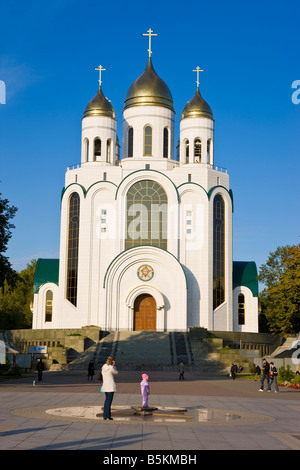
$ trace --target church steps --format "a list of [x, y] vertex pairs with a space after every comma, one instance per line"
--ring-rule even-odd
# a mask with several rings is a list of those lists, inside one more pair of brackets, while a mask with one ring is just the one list
[[99, 370], [106, 360], [109, 355], [115, 356], [118, 370], [141, 370], [146, 367], [148, 371], [153, 370], [177, 370], [179, 362], [182, 360], [185, 365], [185, 369], [191, 371], [197, 371], [205, 374], [220, 373], [224, 372], [223, 367], [220, 365], [218, 352], [208, 344], [202, 341], [191, 341], [189, 333], [185, 332], [166, 332], [144, 331], [115, 331], [109, 333], [98, 342], [91, 347], [69, 365], [69, 369], [87, 369], [89, 361], [92, 359], [95, 364], [95, 369]]

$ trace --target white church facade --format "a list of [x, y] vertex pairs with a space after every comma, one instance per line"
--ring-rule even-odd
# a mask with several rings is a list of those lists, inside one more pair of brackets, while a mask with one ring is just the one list
[[215, 166], [214, 143], [214, 117], [210, 107], [200, 94], [198, 77], [195, 94], [182, 111], [180, 125], [180, 139], [175, 149], [174, 141], [175, 113], [172, 95], [167, 85], [154, 70], [151, 57], [151, 30], [149, 30], [149, 58], [144, 72], [133, 82], [126, 95], [123, 112], [122, 156], [117, 135], [117, 123], [113, 106], [102, 93], [101, 66], [98, 92], [85, 109], [82, 121], [81, 165], [67, 170], [61, 201], [60, 259], [38, 259], [34, 287], [33, 329], [54, 328], [78, 328], [89, 325], [95, 325], [106, 331], [126, 330], [185, 331], [198, 325], [209, 330], [258, 332], [258, 289], [256, 266], [254, 262], [233, 262], [232, 234], [233, 197], [227, 172]]

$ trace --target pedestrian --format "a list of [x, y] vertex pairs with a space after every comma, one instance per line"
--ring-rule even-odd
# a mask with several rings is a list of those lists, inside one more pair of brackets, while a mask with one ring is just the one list
[[255, 366], [255, 381], [257, 381], [257, 379], [261, 374], [261, 369], [257, 363]]
[[142, 374], [142, 381], [140, 382], [142, 398], [142, 407], [144, 408], [148, 408], [148, 397], [150, 393], [150, 387], [148, 382], [149, 378], [147, 374]]
[[182, 360], [179, 364], [179, 380], [184, 380], [184, 363]]
[[234, 363], [232, 363], [231, 370], [230, 369], [232, 379], [235, 380], [235, 377], [238, 371], [238, 368], [236, 364]]
[[278, 388], [277, 378], [278, 372], [273, 362], [270, 362], [270, 368], [269, 379], [268, 388], [268, 392], [271, 392], [271, 386], [274, 381], [275, 390], [275, 393], [279, 392], [279, 386]]
[[262, 371], [261, 386], [259, 391], [264, 391], [264, 381], [267, 380], [267, 385], [269, 382], [269, 376], [270, 366], [268, 362], [267, 362], [265, 358], [263, 358]]
[[40, 358], [38, 364], [37, 364], [38, 380], [41, 381], [42, 379], [42, 374], [44, 370], [44, 365], [42, 361], [42, 358]]
[[93, 377], [95, 373], [94, 362], [92, 359], [89, 363], [88, 368], [87, 377], [88, 375], [87, 379], [91, 378], [91, 382], [93, 379]]
[[114, 376], [118, 374], [118, 372], [115, 366], [115, 360], [112, 356], [108, 356], [106, 363], [102, 367], [101, 371], [103, 380], [102, 391], [105, 392], [105, 398], [103, 414], [103, 420], [112, 420], [111, 413], [111, 405], [113, 400], [114, 394], [117, 390], [116, 385], [114, 380]]
[[296, 375], [300, 375], [300, 367], [299, 362], [296, 366], [296, 372], [295, 370]]

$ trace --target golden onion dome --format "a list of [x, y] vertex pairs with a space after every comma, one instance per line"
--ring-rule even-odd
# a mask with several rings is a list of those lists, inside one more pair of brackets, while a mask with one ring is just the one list
[[159, 77], [155, 71], [150, 56], [145, 70], [134, 82], [129, 89], [126, 96], [124, 104], [124, 109], [134, 106], [141, 106], [145, 105], [158, 106], [162, 106], [174, 110], [172, 94], [164, 81]]
[[115, 119], [115, 113], [113, 108], [111, 104], [107, 98], [103, 94], [101, 86], [100, 86], [97, 93], [93, 99], [89, 102], [85, 109], [83, 117], [92, 116], [107, 116], [112, 118]]
[[194, 96], [186, 105], [182, 113], [182, 119], [192, 117], [206, 117], [212, 119], [213, 119], [213, 114], [211, 109], [207, 102], [203, 99], [200, 93], [198, 85], [197, 88], [196, 92]]

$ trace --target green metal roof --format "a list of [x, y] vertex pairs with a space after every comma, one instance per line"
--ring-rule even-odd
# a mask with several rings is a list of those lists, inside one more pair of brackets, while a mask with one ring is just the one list
[[38, 293], [40, 287], [44, 284], [48, 282], [54, 283], [58, 285], [59, 271], [59, 259], [38, 259], [35, 272], [34, 283], [34, 293]]
[[253, 262], [245, 261], [247, 262], [241, 261], [233, 261], [233, 288], [240, 286], [244, 286], [248, 288], [252, 291], [254, 297], [258, 297], [258, 285], [257, 274], [258, 276], [257, 270], [256, 263], [252, 261]]

